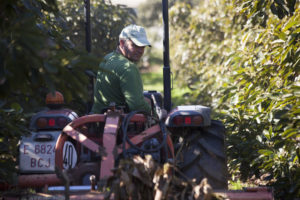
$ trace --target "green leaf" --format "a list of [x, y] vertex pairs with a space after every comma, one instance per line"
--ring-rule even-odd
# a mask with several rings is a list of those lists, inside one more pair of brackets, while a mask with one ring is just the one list
[[284, 50], [282, 55], [281, 58], [281, 63], [283, 63], [287, 58], [292, 47], [293, 46], [289, 46], [288, 48]]
[[295, 110], [291, 113], [295, 115], [300, 114], [300, 108]]
[[15, 110], [16, 111], [18, 112], [16, 113], [20, 113], [24, 110], [23, 109], [20, 105], [21, 104], [14, 102], [16, 103], [12, 103], [11, 106], [11, 108]]
[[284, 41], [286, 41], [286, 37], [287, 37], [285, 33], [280, 31], [277, 31], [276, 34], [279, 38], [280, 39]]
[[299, 159], [298, 156], [295, 156], [293, 160], [293, 163], [296, 164]]
[[287, 139], [297, 134], [299, 135], [299, 133], [300, 135], [299, 130], [294, 129], [290, 128], [290, 129], [285, 130], [282, 135], [283, 137]]
[[51, 73], [57, 73], [58, 71], [57, 67], [54, 66], [47, 62], [44, 62], [44, 66], [47, 71]]
[[271, 139], [271, 135], [269, 131], [269, 130], [264, 129], [263, 131], [263, 135], [269, 140]]
[[295, 34], [299, 33], [300, 31], [300, 27], [296, 29], [292, 32]]
[[269, 156], [273, 154], [274, 152], [270, 150], [265, 149], [261, 149], [257, 151], [259, 152], [258, 153], [262, 155]]
[[288, 23], [283, 27], [282, 31], [284, 31], [284, 32], [295, 25], [295, 24], [299, 24], [299, 21], [295, 20], [296, 21], [288, 21]]

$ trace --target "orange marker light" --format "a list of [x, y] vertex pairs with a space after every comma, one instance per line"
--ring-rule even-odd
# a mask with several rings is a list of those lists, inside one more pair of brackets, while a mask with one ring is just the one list
[[61, 104], [65, 103], [64, 102], [64, 98], [62, 94], [60, 92], [56, 91], [53, 93], [51, 92], [47, 94], [46, 99], [46, 105]]

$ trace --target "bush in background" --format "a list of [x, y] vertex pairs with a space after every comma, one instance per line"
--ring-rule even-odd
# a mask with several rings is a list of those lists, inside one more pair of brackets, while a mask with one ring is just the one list
[[187, 87], [192, 90], [184, 95], [188, 103], [207, 105], [213, 107], [216, 116], [223, 120], [227, 129], [227, 149], [229, 166], [233, 179], [237, 177], [245, 181], [253, 178], [257, 184], [266, 184], [274, 186], [277, 198], [291, 199], [300, 195], [300, 180], [299, 110], [300, 106], [299, 99], [300, 95], [299, 91], [300, 81], [299, 69], [300, 63], [300, 16], [299, 3], [295, 1], [220, 1], [202, 1], [198, 6], [192, 8], [189, 4], [177, 3], [170, 9], [172, 51], [173, 69], [176, 75], [176, 80], [181, 80], [182, 87]]
[[17, 161], [17, 140], [27, 132], [30, 117], [33, 113], [41, 110], [45, 105], [44, 101], [46, 94], [50, 91], [58, 90], [63, 93], [67, 106], [77, 111], [80, 115], [86, 112], [86, 105], [89, 100], [88, 89], [88, 78], [85, 74], [85, 69], [98, 70], [98, 65], [103, 55], [116, 48], [120, 31], [126, 24], [132, 23], [135, 17], [131, 9], [110, 4], [91, 2], [92, 18], [92, 35], [94, 43], [93, 49], [95, 54], [88, 54], [85, 49], [83, 1], [70, 1], [58, 2], [51, 0], [3, 0], [0, 4], [0, 118], [0, 150], [1, 156], [0, 181], [7, 181], [12, 182], [11, 175], [16, 171]]

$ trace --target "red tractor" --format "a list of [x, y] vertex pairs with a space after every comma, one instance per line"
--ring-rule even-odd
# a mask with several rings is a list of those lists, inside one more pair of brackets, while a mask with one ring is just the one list
[[[178, 106], [169, 113], [165, 121], [156, 120], [139, 112], [124, 113], [122, 109], [111, 105], [104, 114], [87, 115], [79, 118], [75, 112], [67, 109], [57, 109], [62, 95], [56, 91], [56, 96], [48, 95], [47, 102], [50, 109], [37, 114], [32, 118], [30, 127], [32, 131], [31, 136], [22, 138], [20, 146], [20, 171], [19, 182], [20, 186], [33, 187], [41, 187], [45, 185], [57, 185], [62, 183], [55, 173], [55, 166], [60, 170], [67, 170], [72, 178], [71, 185], [83, 185], [90, 184], [89, 179], [91, 175], [95, 175], [97, 181], [112, 175], [111, 169], [115, 167], [119, 160], [137, 155], [143, 156], [149, 153], [154, 160], [160, 163], [171, 162], [176, 164], [188, 178], [195, 178], [199, 181], [204, 177], [208, 177], [210, 183], [214, 188], [223, 189], [227, 188], [226, 167], [226, 161], [224, 151], [224, 127], [221, 122], [210, 119], [210, 109], [201, 105], [185, 106]], [[151, 97], [153, 108], [159, 109], [162, 103], [162, 98], [160, 93], [153, 91], [144, 92], [146, 97]], [[172, 144], [176, 142], [176, 149]], [[176, 159], [174, 150], [177, 154]]]

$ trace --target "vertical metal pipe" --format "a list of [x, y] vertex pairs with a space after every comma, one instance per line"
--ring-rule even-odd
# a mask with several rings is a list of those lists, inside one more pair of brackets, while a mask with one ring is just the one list
[[84, 0], [84, 5], [85, 21], [85, 29], [86, 49], [90, 54], [91, 51], [91, 32], [90, 15], [90, 0]]
[[[91, 29], [90, 12], [90, 0], [84, 0], [84, 6], [85, 24], [85, 41], [86, 51], [89, 53], [91, 53]], [[89, 76], [89, 82], [88, 91], [90, 94], [90, 98], [86, 106], [86, 111], [88, 114], [91, 110], [93, 103], [93, 96], [94, 82], [94, 78], [91, 76]]]
[[164, 64], [163, 71], [164, 91], [164, 108], [169, 112], [171, 109], [171, 88], [170, 73], [169, 52], [169, 32], [168, 13], [168, 0], [162, 0], [163, 23], [164, 27], [163, 50], [164, 48], [163, 53]]

